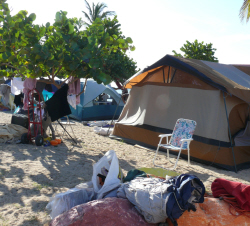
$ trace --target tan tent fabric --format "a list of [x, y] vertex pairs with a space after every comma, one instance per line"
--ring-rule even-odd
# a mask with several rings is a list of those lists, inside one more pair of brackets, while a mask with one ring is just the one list
[[241, 103], [233, 107], [231, 111], [230, 110], [229, 119], [229, 123], [232, 136], [236, 135], [240, 130], [244, 130], [245, 127], [247, 123], [247, 121], [248, 117], [250, 121], [250, 112], [249, 105], [245, 103]]
[[[162, 66], [166, 66], [172, 64], [174, 60], [178, 64], [182, 63], [182, 67], [185, 68], [185, 64], [186, 65], [190, 66], [193, 71], [197, 71], [205, 76], [209, 79], [213, 81], [213, 83], [226, 88], [227, 92], [249, 103], [250, 103], [250, 80], [246, 81], [245, 85], [238, 84], [238, 83], [212, 68], [209, 66], [216, 64], [219, 69], [230, 72], [230, 69], [234, 69], [232, 73], [236, 73], [236, 78], [238, 75], [237, 81], [244, 80], [248, 74], [245, 73], [239, 69], [230, 65], [219, 64], [219, 63], [208, 62], [192, 59], [182, 58], [168, 55], [163, 58], [153, 65], [158, 65], [156, 68], [145, 71], [132, 79], [125, 82], [126, 88], [130, 88], [138, 83], [143, 79], [148, 75], [146, 74]], [[247, 67], [245, 65], [244, 69], [245, 71]], [[191, 69], [186, 67], [188, 71]], [[149, 68], [153, 67], [152, 64]], [[237, 75], [237, 69], [239, 73]]]
[[0, 143], [4, 143], [8, 141], [12, 141], [13, 142], [18, 139], [21, 139], [21, 135], [24, 133], [27, 133], [28, 131], [27, 129], [19, 125], [11, 124], [8, 124], [4, 125], [0, 125]]
[[[129, 98], [114, 128], [112, 135], [114, 137], [120, 137], [131, 142], [156, 148], [159, 141], [158, 135], [164, 133], [171, 133], [178, 118], [188, 118], [196, 121], [197, 125], [191, 146], [191, 157], [195, 160], [219, 166], [231, 170], [235, 170], [235, 162], [238, 169], [250, 168], [250, 146], [234, 146], [234, 137], [238, 135], [240, 131], [244, 130], [248, 121], [250, 120], [249, 112], [250, 98], [250, 65], [242, 65], [238, 66], [226, 65], [210, 62], [175, 57], [167, 55], [146, 69], [134, 76], [125, 83], [126, 87], [131, 89]], [[244, 141], [248, 139], [248, 133], [245, 132]]]
[[[144, 124], [162, 128], [173, 129], [178, 118], [185, 118], [194, 120], [198, 123], [194, 134], [207, 138], [227, 142], [229, 142], [228, 129], [228, 125], [223, 98], [219, 90], [202, 90], [198, 89], [174, 87], [150, 85], [145, 85], [141, 87], [133, 87], [130, 93], [130, 97], [134, 97], [129, 99], [119, 119], [119, 123], [126, 125], [142, 125]], [[239, 99], [227, 97], [227, 106], [229, 113], [233, 107], [241, 101]]]
[[[195, 160], [199, 160], [202, 162], [207, 163], [214, 164], [221, 167], [228, 168], [232, 170], [234, 169], [234, 162], [231, 148], [215, 146], [193, 140], [190, 145], [190, 151], [191, 159]], [[119, 137], [127, 139], [131, 141], [136, 139], [136, 143], [142, 145], [149, 146], [153, 148], [157, 146], [159, 142], [159, 137], [157, 136], [161, 134], [146, 129], [140, 128], [134, 126], [130, 126], [117, 123], [115, 126], [115, 131], [112, 133], [117, 137]], [[250, 159], [250, 146], [246, 147], [234, 147], [234, 150], [236, 162], [237, 165], [243, 164]], [[182, 155], [187, 155], [187, 151], [183, 150]], [[172, 151], [172, 153], [178, 153], [178, 152]]]

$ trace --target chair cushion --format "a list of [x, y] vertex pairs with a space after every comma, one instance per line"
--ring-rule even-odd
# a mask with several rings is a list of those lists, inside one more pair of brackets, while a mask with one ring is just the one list
[[[170, 140], [170, 144], [173, 146], [177, 147], [181, 147], [181, 139], [188, 139], [192, 138], [196, 126], [196, 122], [192, 120], [184, 119], [178, 119], [174, 128], [172, 136]], [[183, 149], [187, 149], [187, 142], [184, 142], [183, 147]]]

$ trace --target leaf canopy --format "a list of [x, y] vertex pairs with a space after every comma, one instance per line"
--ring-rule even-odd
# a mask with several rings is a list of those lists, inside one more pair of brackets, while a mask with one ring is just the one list
[[[44, 25], [39, 25], [33, 24], [36, 18], [35, 14], [28, 15], [28, 11], [21, 11], [12, 17], [6, 0], [0, 0], [0, 17], [2, 21], [0, 24], [0, 76], [17, 76], [38, 78], [43, 77], [49, 78], [49, 82], [54, 83], [55, 76], [65, 80], [71, 76], [79, 78], [92, 78], [99, 83], [109, 84], [114, 78], [119, 78], [123, 75], [117, 71], [117, 76], [113, 71], [112, 66], [107, 67], [107, 65], [112, 65], [109, 60], [113, 61], [115, 51], [120, 56], [124, 56], [125, 62], [131, 62], [131, 72], [136, 70], [136, 63], [130, 60], [125, 54], [127, 50], [133, 50], [132, 39], [122, 36], [117, 18], [102, 20], [98, 18], [85, 30], [80, 29], [83, 23], [81, 19], [67, 17], [67, 12], [63, 11], [56, 12], [54, 24], [47, 23]], [[99, 11], [104, 8], [98, 5]]]
[[193, 43], [186, 41], [186, 42], [180, 49], [183, 53], [184, 51], [184, 55], [181, 54], [176, 52], [175, 50], [171, 51], [174, 53], [174, 56], [188, 58], [200, 60], [204, 60], [214, 62], [218, 62], [218, 60], [214, 55], [216, 50], [217, 49], [213, 48], [212, 43], [206, 44], [204, 44], [203, 40], [202, 42], [198, 42], [197, 38]]

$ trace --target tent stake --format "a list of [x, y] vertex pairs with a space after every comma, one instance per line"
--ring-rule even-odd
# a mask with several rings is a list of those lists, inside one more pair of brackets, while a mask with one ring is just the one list
[[233, 147], [231, 134], [229, 122], [228, 116], [226, 103], [225, 96], [224, 92], [223, 91], [223, 95], [225, 107], [226, 114], [228, 125], [230, 139], [232, 151], [234, 161], [235, 169], [236, 174], [237, 172], [237, 170], [235, 158]]

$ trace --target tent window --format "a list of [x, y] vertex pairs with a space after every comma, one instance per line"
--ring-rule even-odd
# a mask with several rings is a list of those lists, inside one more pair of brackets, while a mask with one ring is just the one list
[[[161, 68], [158, 70], [151, 73], [153, 74], [149, 74], [142, 82], [144, 83], [147, 82], [151, 82], [164, 83], [163, 73], [163, 69]], [[166, 75], [166, 71], [164, 71], [165, 76]], [[166, 82], [166, 77], [165, 80]]]
[[198, 88], [211, 89], [212, 87], [195, 76], [192, 75], [181, 70], [177, 70], [175, 74], [172, 79], [171, 83], [182, 84], [188, 84], [196, 86], [198, 86]]
[[160, 83], [165, 83], [180, 84], [196, 86], [197, 88], [204, 89], [214, 89], [213, 87], [206, 83], [201, 80], [195, 76], [171, 66], [166, 66], [164, 67], [159, 69], [148, 74], [140, 83], [149, 83], [147, 82], [153, 83], [151, 82]]

